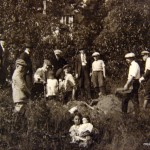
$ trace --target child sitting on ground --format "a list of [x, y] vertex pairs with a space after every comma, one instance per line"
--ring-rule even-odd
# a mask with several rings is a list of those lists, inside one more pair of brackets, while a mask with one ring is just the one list
[[75, 138], [78, 136], [79, 136], [79, 128], [81, 124], [82, 118], [81, 114], [80, 113], [76, 113], [73, 118], [74, 125], [72, 125], [69, 131], [70, 135], [72, 139], [71, 143], [76, 143], [79, 141]]
[[87, 116], [83, 117], [82, 120], [83, 124], [81, 125], [80, 126], [78, 130], [78, 133], [79, 135], [75, 137], [78, 142], [79, 140], [79, 146], [82, 147], [86, 147], [86, 148], [90, 146], [92, 144], [92, 140], [91, 133], [92, 135], [93, 126], [90, 122], [90, 118]]

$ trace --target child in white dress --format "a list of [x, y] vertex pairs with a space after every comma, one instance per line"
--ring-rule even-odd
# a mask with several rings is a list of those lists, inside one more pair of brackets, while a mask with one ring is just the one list
[[91, 145], [93, 141], [92, 140], [91, 133], [92, 135], [93, 126], [90, 122], [90, 118], [87, 116], [83, 117], [82, 120], [83, 124], [81, 125], [80, 126], [78, 130], [78, 132], [79, 136], [75, 137], [77, 138], [75, 139], [79, 141], [79, 146], [82, 147], [86, 147], [86, 148], [90, 146]]
[[75, 114], [73, 119], [74, 125], [73, 124], [69, 130], [70, 135], [72, 139], [71, 143], [77, 143], [78, 142], [78, 138], [75, 138], [79, 136], [79, 130], [81, 123], [82, 117], [80, 113], [76, 114]]

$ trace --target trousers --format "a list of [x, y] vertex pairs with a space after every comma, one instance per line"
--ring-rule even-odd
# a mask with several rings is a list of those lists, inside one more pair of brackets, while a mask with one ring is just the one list
[[139, 111], [139, 107], [138, 92], [140, 86], [139, 81], [140, 80], [134, 80], [133, 83], [133, 88], [131, 92], [132, 93], [129, 93], [123, 98], [122, 103], [122, 112], [127, 113], [129, 100], [131, 100], [134, 106], [135, 113], [138, 113]]

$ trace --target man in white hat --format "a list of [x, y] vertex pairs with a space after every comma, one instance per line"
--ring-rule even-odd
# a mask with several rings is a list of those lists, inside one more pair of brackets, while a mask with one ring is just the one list
[[131, 92], [132, 93], [127, 94], [127, 95], [122, 101], [122, 112], [127, 113], [128, 105], [129, 100], [131, 99], [134, 106], [135, 112], [137, 115], [139, 112], [139, 104], [138, 95], [138, 91], [140, 84], [139, 85], [140, 72], [140, 68], [137, 62], [135, 62], [135, 54], [133, 53], [127, 53], [125, 56], [125, 58], [128, 64], [130, 65], [128, 75], [128, 79], [124, 87], [124, 90], [130, 90], [128, 89], [132, 86], [133, 88]]
[[146, 81], [145, 92], [145, 98], [143, 107], [145, 110], [147, 106], [149, 101], [150, 101], [150, 61], [149, 52], [147, 51], [142, 51], [141, 54], [143, 58], [143, 59], [146, 63], [145, 64], [145, 73], [144, 74], [139, 80], [140, 84], [142, 81]]

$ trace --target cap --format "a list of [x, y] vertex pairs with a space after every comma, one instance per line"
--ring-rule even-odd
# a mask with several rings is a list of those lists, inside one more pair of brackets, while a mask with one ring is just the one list
[[67, 64], [63, 66], [63, 70], [64, 69], [71, 67], [69, 64]]
[[77, 109], [77, 106], [76, 106], [74, 107], [73, 107], [68, 111], [72, 114], [79, 109]]
[[144, 55], [147, 54], [145, 55], [149, 54], [149, 51], [143, 51], [142, 50], [141, 55]]
[[47, 59], [44, 59], [44, 64], [49, 65], [47, 66], [51, 66], [51, 62]]
[[125, 58], [131, 58], [135, 57], [135, 54], [131, 52], [132, 53], [127, 53], [125, 56]]
[[92, 55], [92, 57], [99, 56], [101, 54], [98, 52], [94, 52]]
[[26, 62], [22, 59], [17, 59], [16, 62], [16, 64], [23, 66], [27, 66]]
[[56, 49], [58, 50], [54, 50], [54, 52], [56, 55], [60, 55], [62, 52], [63, 51]]

